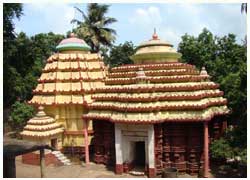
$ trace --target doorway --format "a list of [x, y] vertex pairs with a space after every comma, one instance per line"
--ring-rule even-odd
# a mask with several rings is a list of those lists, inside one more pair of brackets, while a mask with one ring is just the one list
[[145, 168], [145, 142], [143, 141], [137, 141], [139, 142], [135, 142], [135, 162], [134, 162], [136, 167], [140, 167]]

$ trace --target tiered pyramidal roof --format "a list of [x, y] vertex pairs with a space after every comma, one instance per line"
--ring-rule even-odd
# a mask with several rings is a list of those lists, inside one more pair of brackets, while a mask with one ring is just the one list
[[26, 127], [25, 125], [23, 132], [22, 130], [21, 135], [25, 138], [31, 138], [40, 139], [49, 138], [55, 135], [59, 134], [63, 132], [63, 129], [60, 124], [56, 123], [56, 121], [55, 119], [51, 117], [46, 115], [44, 111], [43, 112], [44, 108], [41, 106], [39, 106], [37, 114], [33, 118], [28, 121]]
[[223, 92], [218, 89], [219, 85], [210, 81], [210, 77], [204, 67], [201, 72], [192, 65], [179, 62], [181, 55], [174, 50], [172, 45], [159, 39], [155, 32], [153, 38], [137, 47], [137, 52], [131, 57], [134, 61], [135, 65], [125, 65], [113, 68], [105, 81], [105, 86], [96, 89], [96, 94], [92, 95], [94, 102], [89, 105], [90, 112], [82, 117], [84, 118], [105, 120], [109, 120], [114, 122], [137, 123], [157, 123], [167, 121], [207, 121], [218, 115], [227, 114], [229, 111], [226, 105], [228, 101], [223, 97]]
[[91, 54], [89, 51], [90, 49], [84, 41], [80, 39], [76, 38], [74, 34], [71, 34], [70, 38], [64, 39], [60, 43], [57, 47], [58, 52], [49, 57], [47, 61], [46, 65], [42, 72], [40, 79], [38, 79], [38, 84], [36, 88], [33, 92], [34, 95], [32, 99], [29, 104], [46, 105], [75, 104], [83, 104], [91, 101], [90, 93], [94, 92], [95, 88], [103, 85], [105, 83], [102, 82], [105, 76], [105, 69], [104, 64], [100, 55], [98, 54]]

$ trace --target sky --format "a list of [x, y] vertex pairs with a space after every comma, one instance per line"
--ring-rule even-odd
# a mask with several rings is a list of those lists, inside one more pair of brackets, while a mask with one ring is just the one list
[[[132, 4], [117, 3], [113, 4], [109, 4], [110, 6], [107, 16], [116, 18], [119, 21], [109, 27], [116, 29], [117, 33], [116, 45], [127, 41], [131, 41], [136, 45], [151, 38], [155, 27], [159, 38], [170, 42], [177, 50], [178, 44], [185, 33], [196, 36], [201, 32], [203, 28], [206, 28], [215, 35], [222, 36], [232, 33], [236, 35], [238, 43], [241, 43], [247, 33], [246, 24], [246, 15], [241, 13], [241, 3], [224, 4], [220, 3], [216, 4], [212, 3], [205, 4], [191, 3], [164, 3], [160, 4], [148, 3], [142, 4], [138, 3]], [[64, 34], [68, 31], [77, 26], [69, 22], [74, 18], [82, 20], [80, 13], [75, 10], [74, 5], [86, 12], [86, 4], [53, 3], [30, 3], [24, 5], [23, 11], [24, 15], [19, 20], [15, 19], [15, 31], [18, 33], [22, 31], [31, 36], [40, 33], [46, 33], [51, 31], [55, 33]]]

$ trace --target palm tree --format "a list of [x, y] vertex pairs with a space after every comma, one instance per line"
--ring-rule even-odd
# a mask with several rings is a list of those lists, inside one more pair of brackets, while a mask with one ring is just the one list
[[247, 3], [242, 3], [241, 6], [241, 13], [245, 13], [243, 12], [247, 13]]
[[115, 40], [116, 31], [113, 29], [106, 27], [109, 25], [117, 21], [115, 18], [110, 17], [106, 17], [105, 15], [108, 11], [109, 5], [102, 5], [95, 3], [89, 3], [87, 7], [87, 15], [80, 9], [76, 7], [75, 8], [76, 10], [80, 12], [83, 18], [83, 21], [82, 21], [75, 19], [72, 20], [71, 23], [76, 23], [78, 27], [74, 30], [78, 36], [78, 37], [83, 38], [90, 47], [92, 52], [99, 52], [101, 45], [110, 47]]

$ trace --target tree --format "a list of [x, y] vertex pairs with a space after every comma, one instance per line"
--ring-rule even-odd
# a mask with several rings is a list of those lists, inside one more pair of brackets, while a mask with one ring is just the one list
[[11, 108], [10, 119], [9, 119], [13, 127], [17, 129], [15, 130], [21, 130], [26, 123], [34, 114], [34, 112], [35, 112], [33, 107], [25, 103], [22, 103], [18, 101], [14, 103]]
[[[11, 90], [9, 87], [14, 85], [15, 84], [20, 84], [21, 81], [19, 77], [19, 74], [17, 73], [15, 68], [11, 67], [10, 62], [11, 64], [11, 58], [12, 54], [16, 52], [15, 44], [14, 40], [15, 42], [16, 35], [14, 31], [14, 25], [13, 20], [15, 17], [19, 19], [21, 17], [23, 8], [22, 9], [22, 4], [14, 3], [4, 3], [3, 6], [3, 51], [4, 49], [3, 58], [3, 73], [4, 77], [3, 80], [4, 88], [3, 86], [4, 92], [4, 105], [9, 104], [9, 98], [12, 99]], [[11, 81], [12, 79], [12, 83], [8, 83]], [[16, 81], [13, 80], [15, 79]]]
[[127, 41], [123, 44], [121, 44], [117, 46], [113, 46], [110, 51], [110, 55], [108, 57], [104, 58], [105, 63], [108, 64], [109, 64], [110, 67], [119, 66], [125, 64], [133, 64], [133, 61], [129, 57], [135, 53], [135, 47], [132, 42], [127, 42]]
[[106, 15], [108, 11], [109, 5], [102, 5], [95, 3], [89, 3], [87, 9], [87, 15], [81, 10], [79, 8], [75, 7], [76, 10], [80, 12], [83, 18], [83, 21], [82, 21], [75, 19], [72, 20], [71, 23], [76, 23], [78, 27], [74, 30], [80, 38], [84, 39], [89, 46], [91, 47], [91, 51], [94, 52], [99, 52], [101, 45], [110, 47], [115, 40], [116, 31], [112, 28], [108, 28], [107, 26], [117, 21], [115, 18], [109, 17], [104, 16]]
[[[199, 70], [203, 66], [205, 66], [208, 73], [212, 76], [211, 80], [220, 84], [220, 89], [223, 90], [228, 101], [228, 107], [233, 111], [228, 117], [229, 124], [233, 124], [235, 127], [232, 131], [226, 133], [223, 139], [214, 142], [211, 151], [214, 156], [225, 156], [230, 154], [236, 155], [240, 147], [242, 151], [246, 151], [247, 123], [247, 51], [247, 47], [245, 43], [241, 44], [236, 43], [236, 36], [232, 34], [228, 34], [227, 36], [219, 37], [214, 36], [211, 32], [205, 29], [196, 37], [185, 34], [182, 39], [177, 50], [183, 55], [181, 61], [196, 65]], [[224, 147], [230, 148], [232, 152], [224, 153], [222, 152], [225, 151]], [[242, 156], [245, 156], [243, 152]]]
[[228, 100], [229, 104], [229, 108], [233, 110], [229, 118], [229, 121], [234, 124], [238, 124], [241, 120], [246, 121], [246, 103], [247, 81], [246, 77], [247, 73], [247, 69], [246, 60], [247, 60], [246, 47], [244, 44], [242, 45], [236, 43], [236, 38], [234, 34], [229, 34], [223, 37], [217, 37], [213, 36], [211, 32], [206, 29], [204, 29], [201, 34], [197, 37], [186, 35], [182, 36], [182, 40], [179, 45], [178, 50], [183, 55], [182, 61], [195, 65], [199, 70], [203, 66], [205, 66], [208, 72], [212, 76], [212, 80], [220, 84], [221, 85], [221, 89], [225, 92], [225, 96]]
[[15, 38], [14, 27], [13, 21], [12, 21], [15, 17], [19, 19], [23, 13], [22, 12], [23, 9], [22, 4], [18, 3], [3, 3], [3, 30], [4, 44], [10, 42], [8, 41], [12, 41]]
[[12, 49], [4, 49], [4, 54], [11, 52], [8, 58], [8, 61], [5, 61], [3, 70], [4, 72], [4, 79], [3, 77], [4, 85], [4, 106], [7, 107], [14, 103], [19, 97], [21, 101], [28, 100], [32, 97], [32, 89], [34, 89], [37, 84], [37, 80], [41, 73], [41, 71], [45, 64], [46, 59], [55, 51], [56, 45], [65, 37], [62, 35], [55, 35], [54, 33], [50, 33], [46, 34], [42, 33], [36, 35], [29, 38], [25, 33], [21, 32], [13, 41], [12, 45]]

